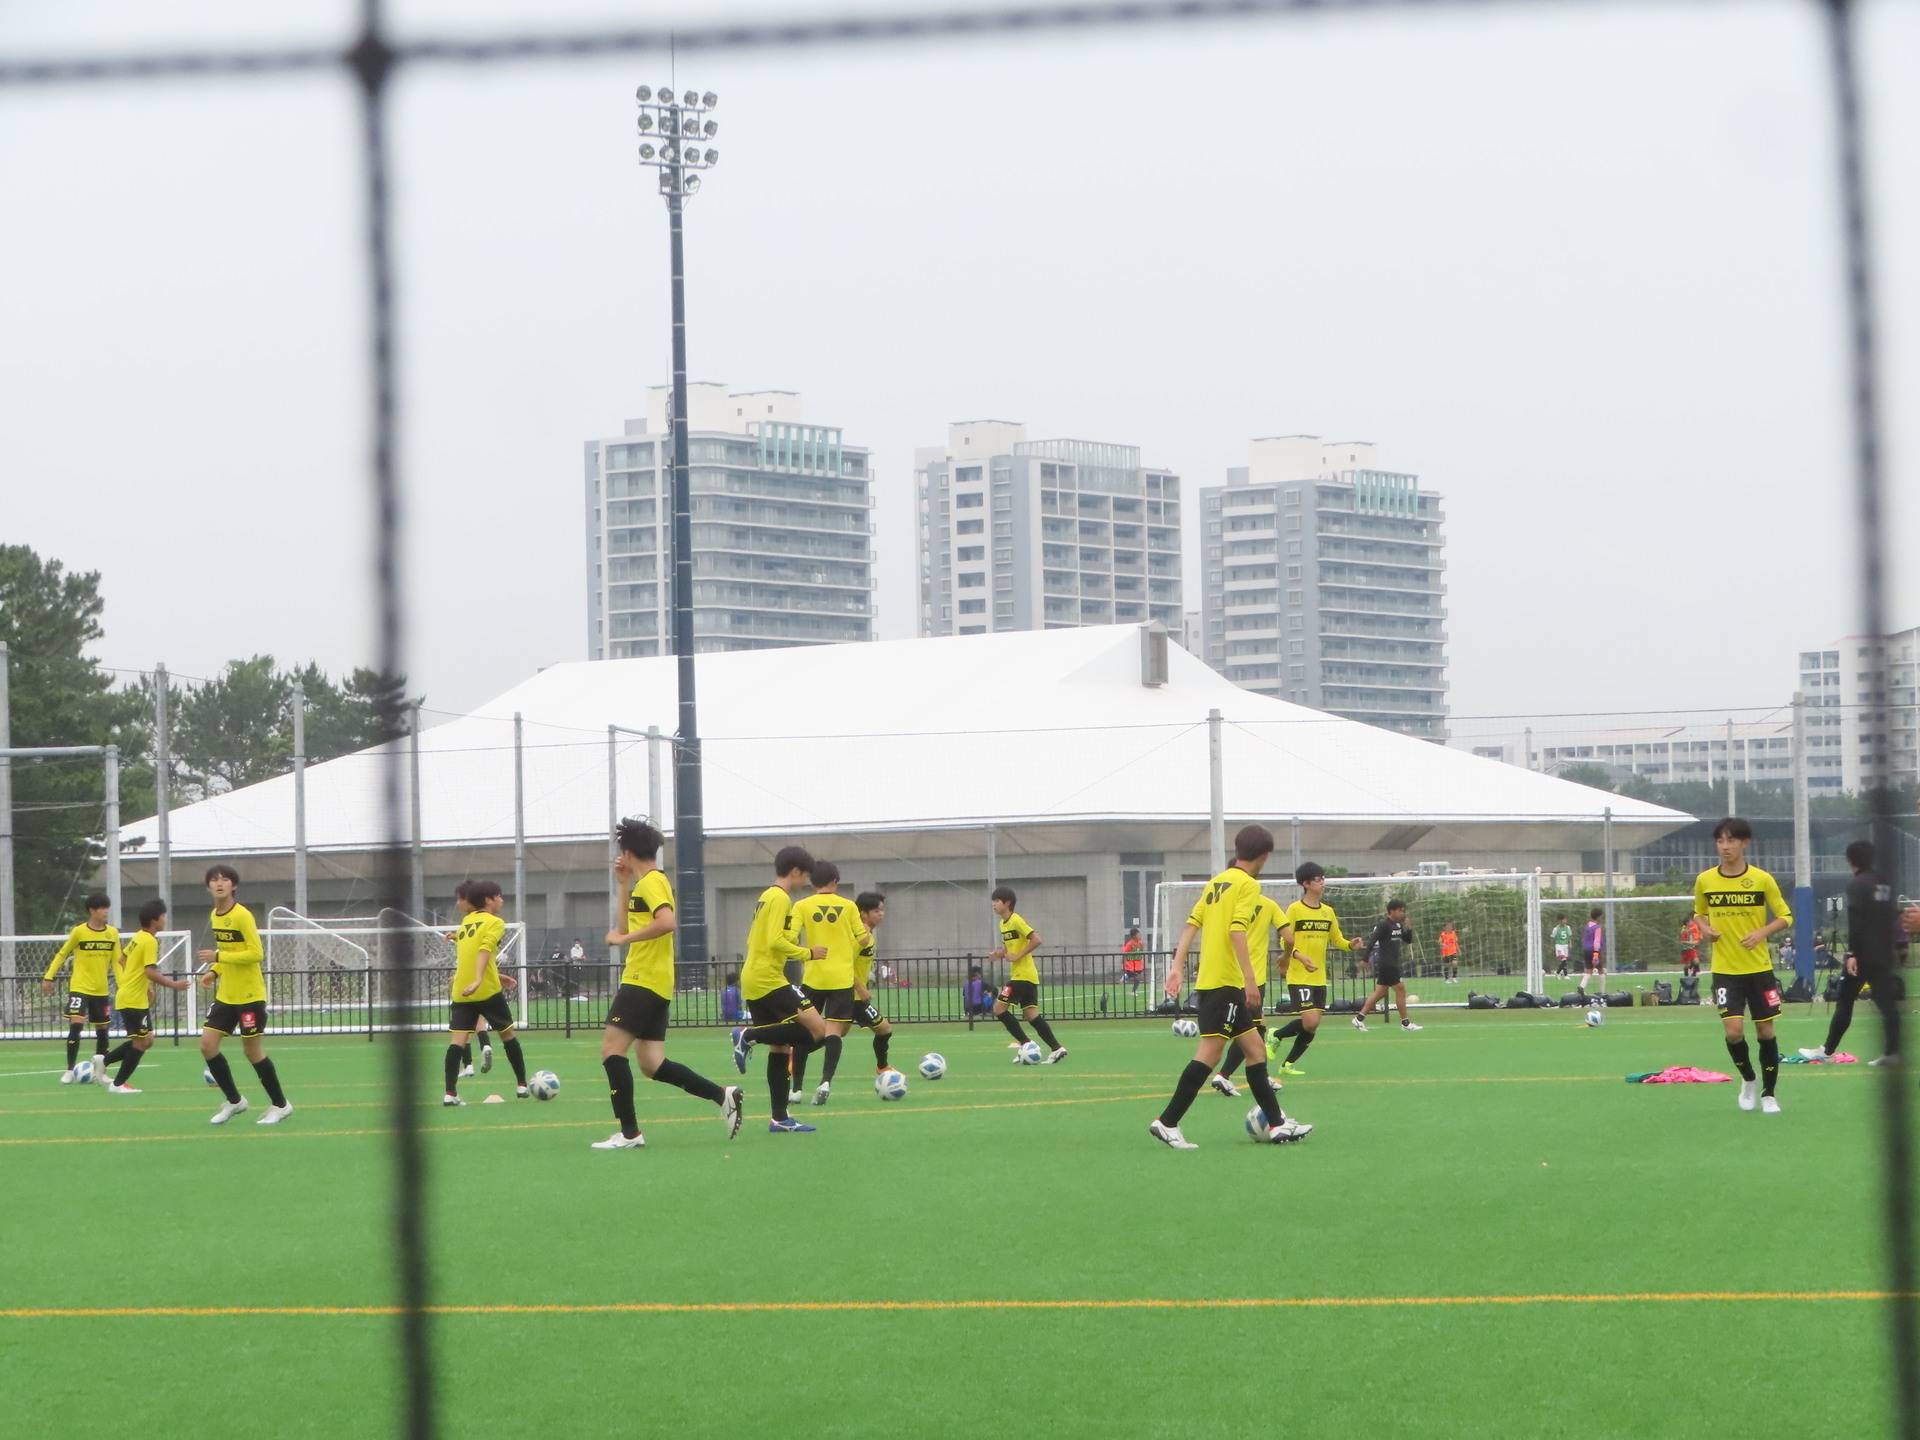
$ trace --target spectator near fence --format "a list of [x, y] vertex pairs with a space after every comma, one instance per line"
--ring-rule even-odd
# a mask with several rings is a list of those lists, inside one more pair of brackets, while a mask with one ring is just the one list
[[1140, 937], [1139, 928], [1130, 928], [1121, 947], [1123, 978], [1129, 990], [1137, 992], [1143, 983], [1144, 961], [1144, 944]]

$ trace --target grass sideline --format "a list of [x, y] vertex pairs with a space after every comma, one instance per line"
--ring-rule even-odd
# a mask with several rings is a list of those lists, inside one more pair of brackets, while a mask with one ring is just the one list
[[[1240, 1131], [1248, 1101], [1203, 1094], [1186, 1126], [1199, 1152], [1166, 1152], [1144, 1133], [1191, 1048], [1155, 1021], [1064, 1024], [1065, 1066], [1016, 1069], [997, 1030], [908, 1026], [893, 1047], [903, 1069], [929, 1048], [947, 1054], [951, 1074], [885, 1106], [871, 1095], [865, 1038], [856, 1035], [817, 1136], [768, 1136], [756, 1063], [747, 1130], [729, 1144], [711, 1109], [656, 1084], [640, 1087], [646, 1151], [604, 1154], [586, 1146], [612, 1129], [592, 1038], [530, 1034], [529, 1061], [563, 1077], [557, 1102], [476, 1103], [512, 1087], [504, 1065], [462, 1088], [476, 1104], [449, 1112], [423, 1094], [434, 1188], [438, 1351], [447, 1436], [599, 1437], [640, 1427], [705, 1440], [771, 1424], [805, 1437], [979, 1437], [1020, 1426], [1060, 1437], [1237, 1437], [1272, 1427], [1294, 1436], [1697, 1436], [1724, 1431], [1731, 1406], [1800, 1433], [1873, 1433], [1885, 1427], [1870, 1073], [1862, 1066], [1785, 1068], [1780, 1117], [1737, 1112], [1731, 1086], [1633, 1087], [1621, 1076], [1674, 1063], [1726, 1068], [1711, 1010], [1619, 1010], [1591, 1031], [1572, 1013], [1425, 1012], [1418, 1036], [1331, 1022], [1283, 1099], [1319, 1129], [1300, 1147], [1254, 1147]], [[57, 1045], [0, 1046], [0, 1200], [15, 1223], [0, 1262], [0, 1373], [15, 1434], [91, 1440], [104, 1417], [160, 1434], [351, 1437], [392, 1434], [382, 1045], [292, 1036], [273, 1046], [297, 1114], [279, 1129], [206, 1126], [214, 1102], [191, 1047], [156, 1046], [131, 1098], [57, 1084]], [[673, 1053], [717, 1079], [733, 1075], [719, 1032], [674, 1033]], [[1783, 1020], [1783, 1049], [1816, 1041], [1823, 1017]], [[325, 1314], [21, 1313], [261, 1308]]]

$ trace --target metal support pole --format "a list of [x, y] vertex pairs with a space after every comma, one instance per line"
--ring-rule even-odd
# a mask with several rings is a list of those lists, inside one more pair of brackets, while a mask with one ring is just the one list
[[1523, 768], [1530, 770], [1534, 769], [1533, 756], [1533, 732], [1531, 727], [1527, 727], [1524, 732], [1523, 749]]
[[410, 801], [410, 905], [413, 918], [423, 922], [427, 919], [426, 912], [422, 817], [420, 747], [421, 701], [415, 700], [410, 707], [409, 759], [410, 771], [409, 795]]
[[[0, 936], [13, 936], [16, 932], [14, 869], [14, 831], [11, 777], [11, 757], [0, 754]], [[0, 752], [11, 749], [9, 676], [10, 672], [10, 646], [0, 641]], [[13, 947], [6, 947], [4, 973], [13, 974]]]
[[650, 725], [647, 730], [648, 750], [648, 822], [658, 828], [662, 825], [662, 776], [660, 752], [662, 738], [658, 725]]
[[1541, 872], [1537, 866], [1527, 878], [1526, 897], [1526, 908], [1528, 935], [1526, 946], [1526, 983], [1529, 993], [1538, 994], [1544, 991], [1544, 967], [1543, 922], [1541, 898]]
[[1221, 712], [1216, 708], [1208, 711], [1209, 809], [1209, 874], [1217, 875], [1227, 867], [1226, 852]]
[[305, 724], [306, 702], [303, 687], [296, 682], [292, 692], [294, 813], [293, 892], [294, 911], [303, 917], [309, 915], [309, 879], [306, 822], [306, 749]]
[[[616, 835], [621, 818], [618, 790], [617, 726], [609, 725], [607, 732], [608, 811], [607, 834], [609, 872], [619, 858], [618, 843]], [[626, 897], [620, 893], [620, 887], [610, 879], [608, 893], [608, 913], [609, 929], [623, 931], [622, 913], [625, 907]]]
[[[997, 827], [990, 823], [986, 828], [986, 884], [989, 902], [993, 891], [998, 887], [997, 862]], [[998, 926], [996, 921], [993, 928], [994, 944], [998, 944]]]
[[1295, 814], [1290, 820], [1290, 852], [1293, 872], [1297, 872], [1302, 862], [1301, 831], [1301, 818]]
[[167, 906], [171, 916], [172, 888], [172, 850], [170, 826], [170, 794], [171, 762], [169, 720], [170, 679], [165, 662], [156, 662], [154, 674], [154, 765], [156, 792], [156, 886], [158, 898]]
[[1613, 810], [1609, 805], [1603, 811], [1603, 856], [1605, 869], [1604, 890], [1604, 926], [1601, 951], [1603, 976], [1609, 971], [1611, 963], [1617, 952], [1617, 942], [1615, 934], [1614, 879]]
[[1796, 691], [1793, 701], [1792, 718], [1794, 885], [1792, 904], [1795, 920], [1793, 929], [1797, 960], [1804, 969], [1812, 955], [1817, 929], [1812, 873], [1808, 764], [1806, 752], [1806, 695]]
[[1737, 803], [1737, 793], [1733, 762], [1734, 730], [1733, 722], [1730, 717], [1726, 723], [1725, 755], [1727, 798], [1727, 812], [1729, 816], [1738, 814]]
[[117, 928], [121, 922], [122, 882], [121, 877], [120, 770], [120, 751], [118, 745], [108, 744], [104, 750], [104, 849], [106, 888], [110, 904], [109, 924]]
[[[523, 755], [523, 720], [520, 712], [515, 712], [513, 719], [514, 757], [514, 919], [524, 927], [527, 921], [526, 908], [526, 856]], [[526, 934], [523, 928], [522, 939], [522, 961], [524, 970]], [[527, 1003], [527, 992], [522, 988], [522, 1006]]]

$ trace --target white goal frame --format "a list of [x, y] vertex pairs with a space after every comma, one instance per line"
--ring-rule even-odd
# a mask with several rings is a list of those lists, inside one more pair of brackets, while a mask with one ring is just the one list
[[[39, 983], [44, 970], [68, 936], [64, 933], [56, 935], [26, 935], [0, 936], [0, 969], [7, 975], [5, 999], [0, 1000], [0, 1040], [23, 1039], [64, 1039], [68, 1027], [63, 1018], [52, 1028], [36, 1028], [31, 1020]], [[162, 972], [177, 979], [192, 976], [192, 935], [190, 931], [166, 930], [157, 933], [157, 963]], [[169, 1029], [156, 1025], [154, 1034], [175, 1038], [198, 1033], [193, 988], [185, 992], [185, 1019], [172, 1018]], [[23, 955], [31, 958], [31, 968], [23, 972], [19, 967]], [[118, 1000], [109, 967], [109, 998]], [[135, 932], [122, 930], [123, 940]]]

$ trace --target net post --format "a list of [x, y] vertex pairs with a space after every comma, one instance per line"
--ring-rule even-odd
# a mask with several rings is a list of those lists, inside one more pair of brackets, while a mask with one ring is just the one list
[[1526, 893], [1527, 937], [1526, 942], [1527, 988], [1530, 994], [1544, 993], [1544, 959], [1542, 927], [1541, 871], [1537, 867], [1527, 876]]

